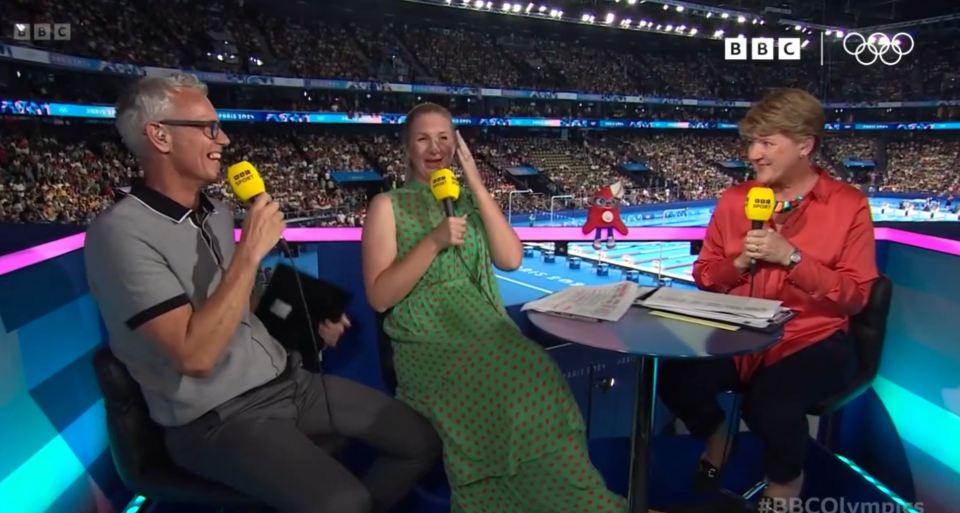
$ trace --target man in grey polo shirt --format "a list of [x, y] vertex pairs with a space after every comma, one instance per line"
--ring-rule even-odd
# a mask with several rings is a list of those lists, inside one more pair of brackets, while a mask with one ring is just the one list
[[[276, 245], [285, 225], [277, 204], [264, 193], [252, 203], [243, 225], [240, 243], [234, 243], [232, 209], [203, 195], [202, 188], [221, 179], [220, 154], [229, 141], [206, 94], [206, 87], [190, 74], [140, 79], [117, 103], [117, 127], [126, 145], [137, 155], [145, 176], [127, 195], [95, 220], [87, 231], [85, 251], [87, 277], [109, 331], [111, 348], [141, 386], [152, 418], [165, 428], [167, 449], [175, 463], [198, 475], [227, 484], [282, 511], [342, 513], [384, 511], [402, 499], [439, 456], [439, 439], [426, 421], [406, 405], [366, 386], [333, 376], [322, 377], [301, 369], [297, 354], [288, 354], [251, 311], [250, 298], [259, 263]], [[361, 481], [310, 439], [321, 435], [341, 435], [362, 440], [384, 454]], [[340, 322], [318, 325], [318, 333], [327, 345], [335, 345], [349, 322], [345, 317]]]

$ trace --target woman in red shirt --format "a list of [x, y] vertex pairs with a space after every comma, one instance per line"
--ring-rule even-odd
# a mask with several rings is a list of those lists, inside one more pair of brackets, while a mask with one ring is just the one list
[[[808, 434], [806, 411], [815, 403], [841, 390], [856, 370], [856, 352], [846, 333], [849, 318], [864, 307], [873, 281], [877, 278], [873, 227], [867, 198], [857, 189], [837, 181], [810, 162], [822, 139], [825, 117], [818, 99], [797, 88], [773, 91], [753, 106], [738, 126], [757, 178], [727, 189], [718, 202], [693, 273], [698, 287], [711, 291], [746, 296], [751, 292], [750, 260], [757, 260], [752, 290], [755, 297], [780, 300], [797, 314], [786, 326], [783, 338], [765, 352], [716, 360], [666, 363], [663, 369], [661, 394], [668, 407], [683, 421], [691, 433], [707, 440], [694, 481], [700, 491], [717, 487], [720, 468], [726, 458], [726, 424], [715, 394], [735, 388], [744, 395], [743, 418], [765, 444], [764, 468], [768, 484], [762, 499], [770, 511], [786, 502], [773, 500], [799, 497], [803, 481], [802, 471]], [[743, 211], [747, 193], [754, 185], [773, 188], [776, 200], [775, 214], [763, 229], [753, 230]]]

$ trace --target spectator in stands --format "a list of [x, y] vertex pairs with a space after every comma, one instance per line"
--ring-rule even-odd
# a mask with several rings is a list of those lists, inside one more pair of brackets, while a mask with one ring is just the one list
[[[697, 286], [710, 291], [778, 300], [796, 313], [778, 344], [761, 353], [709, 361], [672, 363], [664, 365], [662, 394], [666, 403], [694, 435], [708, 439], [694, 482], [702, 488], [717, 487], [720, 468], [727, 457], [724, 415], [715, 400], [716, 393], [733, 388], [745, 394], [744, 421], [765, 443], [764, 469], [769, 483], [762, 500], [769, 503], [759, 511], [786, 511], [782, 499], [799, 497], [803, 481], [802, 471], [808, 435], [806, 413], [813, 404], [843, 389], [855, 373], [855, 348], [847, 333], [849, 317], [863, 309], [877, 275], [872, 222], [867, 198], [859, 191], [833, 179], [810, 161], [822, 138], [825, 115], [817, 98], [796, 88], [773, 91], [752, 107], [738, 127], [749, 146], [748, 156], [757, 173], [757, 179], [730, 188], [724, 193], [710, 222], [701, 254], [693, 267]], [[776, 199], [775, 217], [762, 229], [753, 231], [742, 210], [749, 188], [762, 185], [773, 189]], [[751, 261], [757, 261], [756, 275], [751, 275]]]
[[[402, 134], [408, 168], [406, 186], [373, 198], [363, 236], [363, 262], [366, 291], [372, 308], [385, 315], [383, 327], [394, 347], [399, 396], [432, 421], [444, 442], [444, 458], [453, 493], [453, 511], [539, 511], [593, 513], [625, 510], [625, 501], [607, 490], [599, 472], [591, 465], [587, 451], [584, 424], [580, 411], [558, 367], [539, 345], [523, 336], [504, 309], [491, 265], [510, 270], [517, 268], [522, 261], [522, 245], [484, 184], [472, 154], [453, 126], [450, 112], [437, 104], [420, 104], [407, 115]], [[427, 184], [433, 171], [452, 166], [456, 154], [468, 187], [455, 203], [455, 217], [446, 217]]]
[[[143, 168], [144, 179], [89, 227], [86, 242], [87, 276], [110, 333], [110, 346], [141, 386], [152, 418], [164, 428], [165, 444], [173, 462], [195, 474], [225, 484], [284, 512], [326, 511], [363, 513], [386, 510], [399, 501], [432, 465], [439, 450], [439, 440], [425, 419], [401, 402], [353, 381], [304, 371], [297, 353], [288, 354], [250, 310], [252, 288], [261, 260], [275, 247], [285, 225], [277, 204], [266, 193], [257, 197], [243, 223], [241, 242], [234, 244], [232, 210], [225, 204], [210, 199], [201, 190], [221, 178], [220, 156], [229, 141], [206, 94], [206, 86], [190, 75], [142, 78], [117, 104], [117, 128]], [[359, 438], [384, 453], [362, 482], [310, 438], [329, 435]], [[339, 322], [321, 322], [316, 331], [325, 344], [334, 346], [350, 323], [344, 316]]]

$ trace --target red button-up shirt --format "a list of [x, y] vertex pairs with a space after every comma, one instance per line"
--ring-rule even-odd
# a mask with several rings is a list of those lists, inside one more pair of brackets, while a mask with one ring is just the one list
[[[764, 352], [734, 357], [742, 380], [747, 381], [757, 368], [768, 365], [822, 340], [838, 330], [847, 330], [849, 317], [857, 313], [865, 306], [873, 282], [877, 277], [874, 234], [869, 204], [865, 195], [857, 189], [833, 179], [818, 168], [819, 177], [813, 189], [779, 227], [771, 220], [767, 225], [775, 229], [801, 253], [801, 262], [791, 268], [765, 262], [758, 262], [753, 289], [753, 296], [779, 300], [797, 315], [785, 325], [783, 338]], [[708, 227], [702, 250], [694, 265], [693, 276], [698, 287], [711, 291], [745, 296], [749, 295], [749, 273], [740, 273], [733, 262], [742, 251], [746, 234], [751, 228], [751, 223], [745, 216], [744, 207], [748, 189], [762, 184], [752, 181], [729, 188], [720, 198]]]

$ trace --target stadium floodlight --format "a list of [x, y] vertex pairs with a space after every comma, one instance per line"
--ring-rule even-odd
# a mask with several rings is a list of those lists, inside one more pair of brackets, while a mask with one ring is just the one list
[[484, 4], [483, 0], [476, 0], [474, 7], [478, 9], [482, 8]]
[[694, 36], [699, 32], [697, 28], [696, 29], [695, 27], [690, 29], [689, 34], [690, 36]]
[[810, 40], [805, 40], [801, 46], [801, 48], [805, 48], [810, 45]]
[[799, 31], [803, 28], [799, 25], [795, 25], [794, 28], [795, 30]]
[[[665, 32], [670, 32], [673, 30], [673, 26], [672, 24], [668, 24], [665, 28]], [[659, 29], [659, 26], [658, 27]]]
[[663, 6], [663, 10], [667, 10], [669, 9], [669, 5], [668, 4], [664, 4]]
[[525, 11], [526, 15], [530, 13], [534, 6], [534, 4], [533, 3], [529, 3], [526, 8]]
[[843, 38], [844, 34], [845, 33], [841, 30], [838, 30], [835, 35], [837, 39]]
[[725, 12], [721, 14], [721, 18], [724, 19], [728, 19], [730, 15], [727, 13]]
[[540, 13], [544, 13], [547, 9], [548, 8], [544, 5], [541, 5], [538, 10]]
[[522, 7], [523, 6], [519, 3], [517, 3], [513, 5], [512, 12], [514, 13], [518, 13], [521, 11]]
[[634, 5], [636, 4], [636, 0], [629, 0], [626, 2], [630, 5]]
[[738, 16], [737, 21], [739, 23], [745, 23], [746, 19], [743, 15], [739, 15], [741, 16]]
[[832, 30], [829, 30], [829, 29], [825, 31], [825, 36], [831, 36], [832, 34]]
[[485, 8], [489, 10], [490, 9], [492, 8], [493, 2], [488, 0], [485, 5]]
[[676, 8], [676, 12], [682, 12], [684, 11], [684, 7], [681, 5], [677, 5]]
[[609, 24], [613, 23], [614, 20], [615, 22], [615, 15], [612, 13], [608, 13], [605, 18], [605, 23]]
[[713, 16], [713, 12], [711, 11], [706, 13], [706, 18], [711, 18]]

